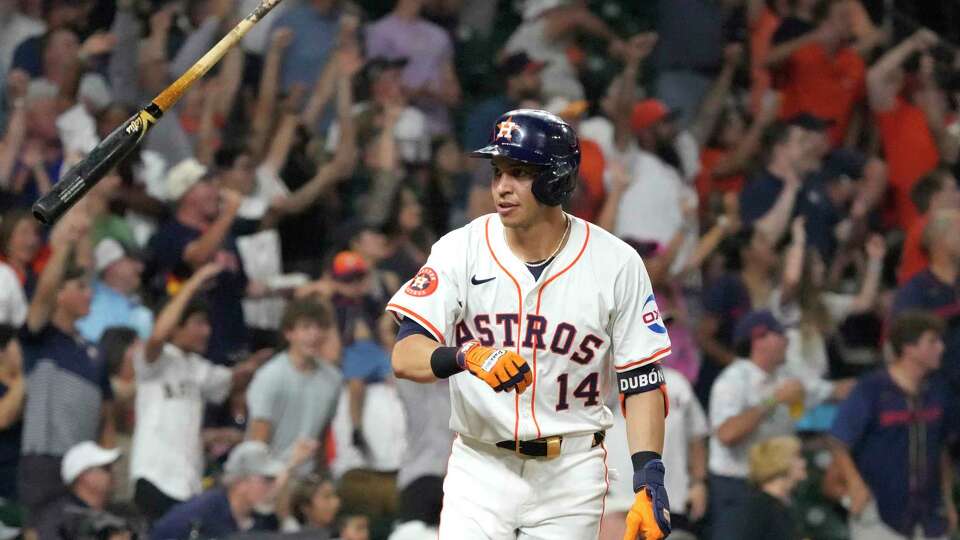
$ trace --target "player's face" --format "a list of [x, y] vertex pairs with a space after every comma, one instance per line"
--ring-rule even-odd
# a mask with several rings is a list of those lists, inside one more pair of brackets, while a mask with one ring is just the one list
[[523, 228], [528, 227], [540, 220], [545, 207], [537, 201], [532, 192], [534, 177], [538, 171], [537, 167], [510, 159], [499, 157], [492, 159], [493, 170], [492, 195], [498, 213], [504, 226], [512, 228]]

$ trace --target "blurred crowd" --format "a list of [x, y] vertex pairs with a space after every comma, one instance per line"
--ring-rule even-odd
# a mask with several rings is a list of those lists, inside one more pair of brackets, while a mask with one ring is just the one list
[[[397, 323], [383, 313], [387, 299], [422, 266], [436, 238], [492, 210], [489, 164], [465, 154], [486, 144], [497, 116], [514, 108], [545, 108], [573, 125], [581, 139], [580, 183], [566, 211], [617, 234], [642, 254], [672, 341], [672, 355], [664, 361], [670, 406], [664, 452], [675, 539], [949, 539], [957, 529], [954, 473], [960, 460], [954, 402], [960, 383], [960, 198], [956, 176], [960, 152], [960, 8], [948, 1], [792, 0], [395, 0], [284, 0], [152, 127], [142, 144], [51, 229], [38, 225], [28, 208], [99, 142], [179, 75], [258, 4], [255, 0], [0, 0], [0, 539], [304, 537], [351, 540], [435, 538], [450, 445], [448, 388], [394, 379], [390, 363]], [[600, 538], [622, 538], [624, 516], [633, 499], [624, 426], [613, 388], [601, 389], [619, 418], [607, 435], [611, 473]]]

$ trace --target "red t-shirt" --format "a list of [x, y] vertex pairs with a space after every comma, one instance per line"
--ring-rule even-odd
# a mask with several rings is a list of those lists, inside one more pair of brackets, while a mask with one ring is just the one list
[[571, 213], [576, 216], [587, 221], [593, 222], [599, 214], [604, 203], [605, 195], [604, 179], [605, 161], [601, 148], [596, 142], [586, 139], [580, 139], [581, 160], [579, 172], [581, 180], [571, 203]]
[[774, 12], [765, 7], [755, 23], [751, 28], [750, 48], [751, 72], [752, 86], [751, 84], [750, 108], [754, 116], [761, 111], [763, 97], [772, 84], [770, 71], [763, 66], [771, 47], [772, 38], [780, 24], [781, 20]]
[[853, 48], [848, 47], [841, 49], [831, 56], [821, 44], [811, 43], [793, 52], [784, 70], [783, 103], [780, 116], [785, 119], [804, 112], [835, 122], [829, 132], [830, 140], [835, 147], [841, 144], [846, 133], [854, 107], [865, 96], [865, 62]]
[[701, 209], [706, 210], [712, 193], [724, 193], [731, 192], [738, 193], [742, 190], [745, 180], [744, 175], [734, 175], [722, 177], [715, 177], [712, 172], [717, 165], [730, 152], [726, 150], [715, 148], [704, 148], [700, 154], [700, 171], [696, 178], [695, 183]]
[[879, 112], [875, 114], [888, 167], [889, 181], [893, 197], [892, 202], [896, 224], [904, 230], [909, 230], [918, 217], [918, 212], [910, 197], [910, 191], [917, 181], [936, 167], [940, 159], [939, 152], [925, 116], [919, 108], [898, 96], [895, 105], [890, 111]]

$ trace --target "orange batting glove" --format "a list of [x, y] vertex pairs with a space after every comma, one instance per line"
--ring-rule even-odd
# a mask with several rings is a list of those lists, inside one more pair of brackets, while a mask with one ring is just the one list
[[665, 471], [662, 461], [656, 459], [648, 462], [642, 469], [634, 474], [634, 487], [636, 494], [634, 503], [627, 515], [626, 522], [626, 529], [623, 540], [660, 540], [666, 537], [671, 532], [668, 496], [663, 483]]
[[457, 361], [460, 366], [485, 382], [497, 392], [516, 390], [519, 395], [532, 383], [533, 377], [529, 366], [523, 357], [512, 351], [482, 346], [476, 339], [463, 344], [457, 354]]

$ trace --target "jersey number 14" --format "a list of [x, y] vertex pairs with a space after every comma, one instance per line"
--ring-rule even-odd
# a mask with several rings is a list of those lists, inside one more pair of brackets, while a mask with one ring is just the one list
[[[573, 391], [573, 396], [584, 400], [584, 406], [594, 406], [599, 403], [598, 374], [600, 373], [594, 372], [587, 375]], [[556, 407], [556, 411], [566, 410], [570, 407], [567, 400], [568, 388], [568, 373], [558, 375], [557, 380], [559, 388], [559, 395]]]

